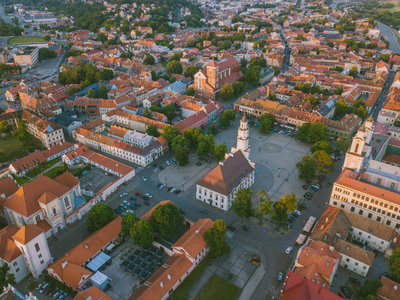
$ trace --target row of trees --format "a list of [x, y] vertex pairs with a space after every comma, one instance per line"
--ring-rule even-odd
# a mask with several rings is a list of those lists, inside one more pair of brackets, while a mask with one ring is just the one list
[[225, 101], [231, 100], [234, 96], [237, 96], [245, 91], [245, 84], [239, 80], [232, 85], [228, 83], [227, 83], [221, 88], [220, 95], [221, 99]]
[[335, 118], [338, 119], [342, 118], [345, 114], [350, 114], [352, 113], [357, 115], [363, 119], [364, 121], [367, 115], [368, 111], [366, 107], [365, 102], [361, 99], [357, 99], [352, 106], [349, 106], [345, 100], [344, 99], [340, 99], [336, 102], [335, 107]]
[[227, 146], [224, 144], [215, 145], [215, 137], [212, 135], [206, 135], [202, 129], [197, 128], [193, 127], [185, 129], [182, 133], [174, 127], [170, 126], [163, 127], [163, 135], [168, 141], [170, 146], [175, 152], [175, 157], [181, 167], [187, 164], [189, 159], [189, 154], [191, 153], [191, 149], [197, 149], [197, 154], [201, 157], [205, 157], [211, 155], [213, 155], [216, 159], [221, 160], [223, 159], [227, 150]]
[[232, 209], [239, 217], [244, 218], [248, 218], [256, 216], [259, 220], [261, 222], [264, 217], [271, 214], [271, 218], [276, 221], [282, 223], [286, 222], [288, 217], [288, 213], [293, 212], [297, 207], [297, 196], [295, 193], [285, 194], [276, 202], [272, 202], [266, 191], [260, 190], [257, 194], [259, 202], [256, 208], [253, 207], [252, 199], [253, 191], [249, 188], [245, 188], [237, 191], [235, 199], [232, 203]]
[[39, 60], [41, 61], [57, 57], [57, 55], [55, 51], [47, 48], [40, 48], [39, 51]]
[[4, 64], [0, 63], [0, 75], [5, 74], [16, 74], [14, 73], [20, 74], [22, 70], [22, 67], [18, 65], [12, 65]]
[[73, 66], [69, 67], [66, 65], [62, 65], [62, 71], [58, 75], [59, 83], [64, 85], [69, 84], [80, 84], [82, 88], [84, 88], [98, 82], [98, 81], [103, 80], [108, 81], [114, 78], [114, 72], [109, 69], [105, 69], [101, 71], [99, 70], [93, 65], [90, 63], [76, 62]]

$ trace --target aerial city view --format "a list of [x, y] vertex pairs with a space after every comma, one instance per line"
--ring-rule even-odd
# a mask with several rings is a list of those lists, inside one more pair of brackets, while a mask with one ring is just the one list
[[400, 300], [400, 0], [0, 0], [0, 299], [57, 300], [186, 300], [341, 300]]

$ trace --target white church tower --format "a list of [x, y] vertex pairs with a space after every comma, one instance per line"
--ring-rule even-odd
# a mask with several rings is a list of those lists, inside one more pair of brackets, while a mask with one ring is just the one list
[[243, 117], [240, 122], [240, 125], [238, 130], [237, 143], [236, 147], [232, 147], [231, 149], [231, 153], [234, 153], [240, 150], [241, 150], [243, 154], [247, 159], [253, 166], [254, 168], [255, 163], [250, 160], [250, 149], [251, 147], [249, 143], [249, 134], [247, 118], [244, 114]]

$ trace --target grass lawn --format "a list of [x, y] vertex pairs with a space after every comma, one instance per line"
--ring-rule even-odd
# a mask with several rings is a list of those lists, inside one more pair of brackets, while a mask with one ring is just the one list
[[53, 179], [58, 176], [62, 174], [63, 172], [64, 174], [64, 166], [59, 166], [52, 168], [52, 169], [45, 173], [43, 174], [46, 176], [52, 179]]
[[35, 168], [28, 173], [26, 175], [31, 178], [32, 178], [38, 175], [48, 169], [55, 164], [60, 161], [61, 161], [61, 157], [59, 157], [52, 160], [45, 162], [39, 166]]
[[27, 155], [27, 152], [23, 143], [17, 139], [12, 137], [6, 137], [4, 138], [0, 138], [0, 163], [11, 161], [12, 161], [20, 157]]
[[[175, 300], [186, 300], [188, 296], [187, 297], [187, 293], [192, 286], [198, 279], [202, 274], [206, 268], [211, 262], [213, 258], [210, 254], [208, 255], [207, 255], [189, 275], [178, 287], [171, 295], [168, 299]], [[211, 300], [211, 297], [210, 299], [207, 300]]]
[[195, 299], [196, 300], [207, 300], [211, 299], [226, 300], [232, 300], [237, 299], [241, 291], [240, 288], [224, 279], [219, 276], [214, 274], [207, 283]]
[[20, 36], [22, 37], [18, 37], [10, 38], [7, 42], [7, 44], [12, 45], [10, 44], [27, 43], [33, 43], [40, 42], [44, 42], [46, 41], [42, 38], [38, 36]]
[[34, 282], [32, 282], [32, 283], [28, 285], [27, 289], [30, 291], [34, 290], [38, 285], [38, 283]]
[[23, 185], [30, 180], [29, 178], [25, 177], [21, 176], [23, 177], [18, 177], [13, 175], [14, 180], [16, 181], [19, 186], [22, 186]]

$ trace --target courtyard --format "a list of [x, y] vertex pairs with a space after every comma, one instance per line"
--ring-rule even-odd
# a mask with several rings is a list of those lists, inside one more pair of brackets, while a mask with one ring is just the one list
[[81, 176], [80, 175], [79, 181], [80, 179], [81, 188], [96, 193], [105, 187], [109, 184], [119, 179], [119, 177], [113, 174], [106, 172], [103, 170], [99, 168], [92, 166], [91, 165], [91, 169], [88, 174]]

